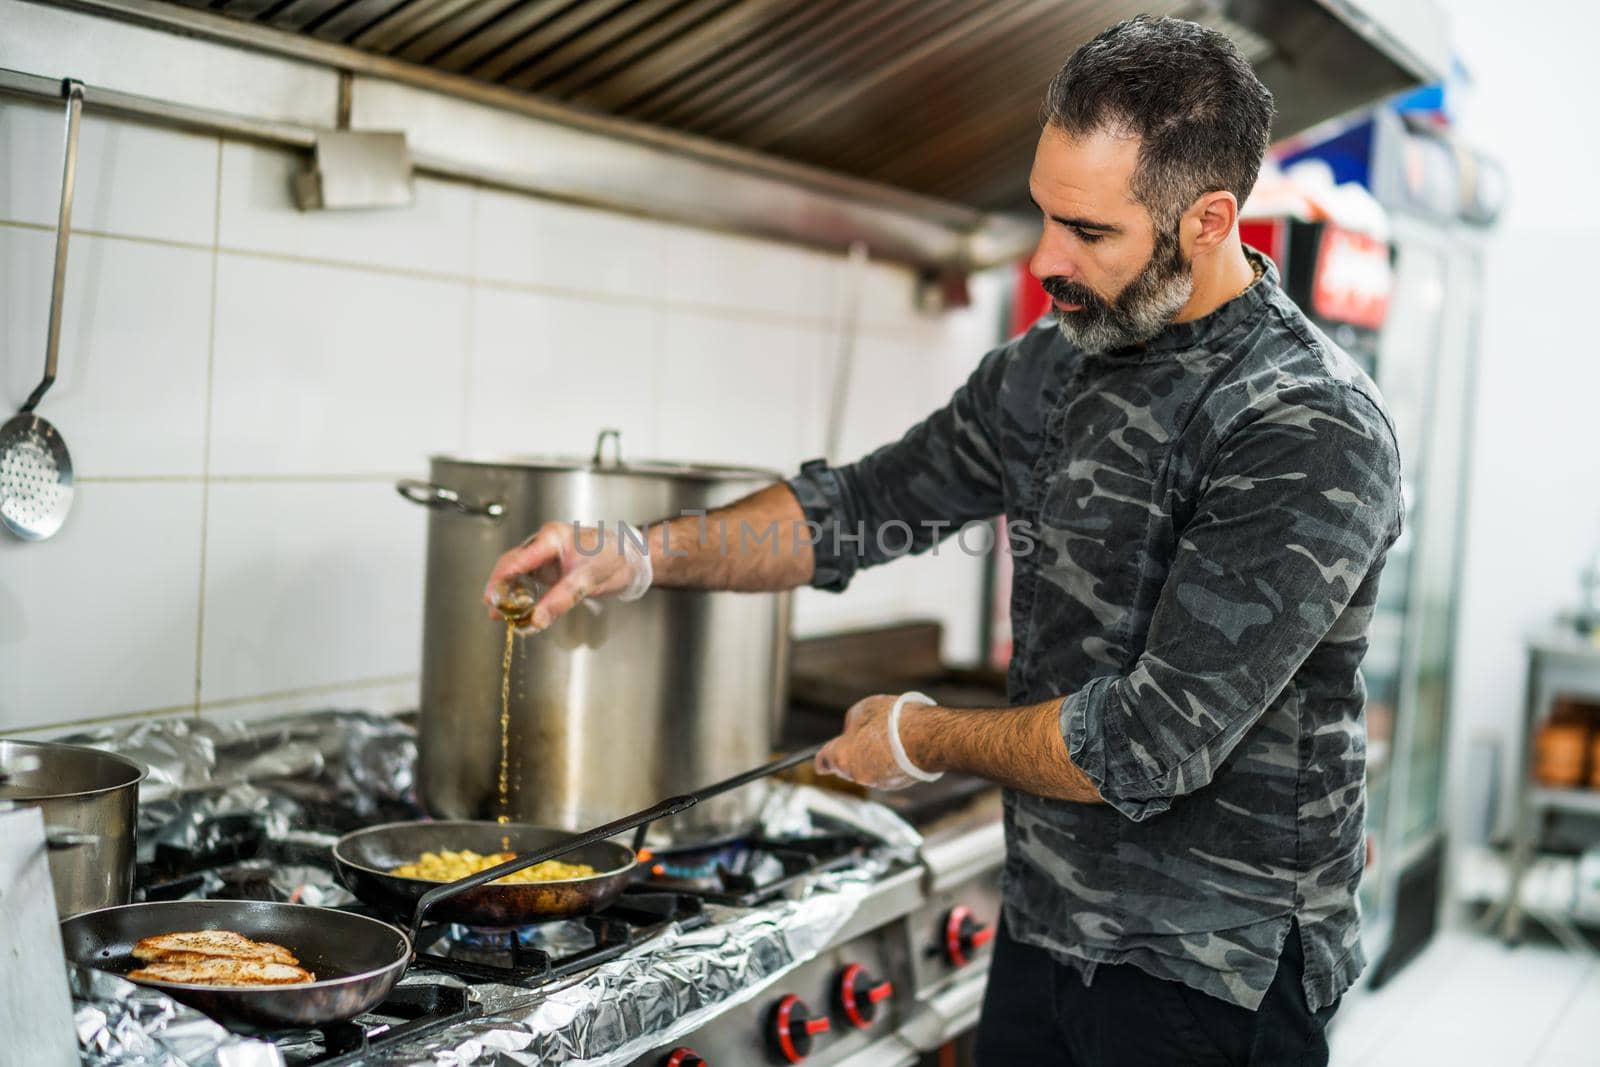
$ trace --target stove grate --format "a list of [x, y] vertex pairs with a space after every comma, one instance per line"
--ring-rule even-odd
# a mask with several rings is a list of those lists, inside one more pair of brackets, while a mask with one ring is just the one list
[[639, 892], [631, 889], [604, 911], [567, 924], [584, 932], [586, 945], [576, 948], [541, 947], [541, 942], [548, 942], [553, 923], [537, 924], [512, 930], [486, 931], [440, 925], [424, 926], [416, 941], [430, 950], [417, 953], [417, 963], [471, 981], [485, 981], [536, 988], [619, 957], [633, 947], [660, 935], [671, 923], [685, 929], [697, 929], [708, 921], [700, 899], [688, 894], [665, 892]]
[[391, 1044], [418, 1037], [478, 1017], [482, 1008], [461, 988], [437, 984], [414, 984], [396, 987], [384, 1002], [355, 1020], [329, 1025], [302, 1034], [278, 1034], [273, 1039], [289, 1067], [344, 1067], [365, 1062], [370, 1053]]
[[752, 837], [702, 850], [686, 849], [657, 852], [652, 856], [644, 884], [695, 896], [708, 903], [734, 907], [754, 907], [792, 892], [813, 875], [855, 865], [865, 857], [871, 843], [859, 834], [838, 833], [793, 839]]

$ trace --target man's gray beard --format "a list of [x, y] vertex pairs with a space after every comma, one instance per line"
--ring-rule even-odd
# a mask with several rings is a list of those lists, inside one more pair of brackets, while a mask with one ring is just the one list
[[1086, 351], [1101, 352], [1141, 344], [1153, 338], [1169, 325], [1189, 300], [1193, 289], [1192, 273], [1179, 252], [1175, 235], [1161, 240], [1144, 269], [1124, 290], [1106, 313], [1085, 320], [1081, 312], [1056, 312], [1058, 328], [1069, 341]]

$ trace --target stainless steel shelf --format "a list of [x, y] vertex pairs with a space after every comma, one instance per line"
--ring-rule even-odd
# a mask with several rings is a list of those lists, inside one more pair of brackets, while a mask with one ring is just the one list
[[1536, 808], [1574, 812], [1600, 816], [1600, 790], [1580, 788], [1551, 788], [1539, 787], [1531, 790], [1530, 800]]

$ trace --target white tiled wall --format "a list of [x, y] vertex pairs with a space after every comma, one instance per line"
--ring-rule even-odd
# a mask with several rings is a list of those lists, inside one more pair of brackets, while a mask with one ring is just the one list
[[211, 474], [216, 475], [386, 474], [420, 470], [430, 452], [456, 447], [460, 428], [470, 291], [464, 283], [224, 252], [217, 257], [212, 383]]
[[[197, 477], [203, 473], [212, 255], [209, 250], [98, 236], [81, 236], [70, 243], [57, 382], [47, 395], [41, 413], [66, 432], [75, 470], [82, 477]], [[54, 243], [51, 231], [0, 227], [0, 301], [4, 302], [3, 402], [8, 416], [38, 384], [43, 367]]]
[[[31, 545], [0, 535], [0, 733], [43, 732], [92, 719], [162, 713], [230, 716], [327, 705], [398, 709], [416, 699], [426, 522], [392, 493], [394, 477], [423, 475], [430, 452], [586, 454], [599, 427], [620, 426], [629, 456], [762, 465], [786, 472], [821, 451], [838, 349], [840, 295], [851, 274], [842, 257], [552, 203], [464, 184], [419, 179], [412, 209], [301, 215], [288, 199], [293, 154], [90, 116], [85, 120], [59, 382], [41, 405], [71, 446], [80, 484], [73, 514], [57, 539]], [[945, 398], [994, 341], [1001, 284], [975, 278], [973, 308], [932, 319], [916, 314], [909, 271], [869, 266], [842, 452], [844, 459], [895, 437]], [[13, 410], [34, 386], [42, 364], [61, 132], [57, 109], [4, 101], [0, 106], [0, 404]], [[845, 597], [801, 592], [795, 616], [799, 634], [929, 614], [946, 620], [950, 655], [975, 655], [981, 564], [952, 551], [865, 574]]]
[[415, 671], [421, 631], [425, 524], [400, 501], [385, 480], [222, 482], [211, 486], [207, 512], [200, 690], [200, 702], [245, 699], [262, 693], [339, 684]]
[[[213, 138], [154, 127], [138, 127], [87, 113], [81, 121], [73, 223], [79, 230], [209, 245], [215, 229], [217, 141]], [[53, 227], [57, 218], [64, 120], [61, 108], [24, 105], [10, 99], [0, 109], [0, 219]]]
[[648, 455], [655, 451], [657, 423], [656, 385], [660, 368], [661, 311], [641, 303], [613, 303], [560, 297], [546, 293], [484, 285], [474, 290], [464, 440], [467, 449], [477, 454], [576, 454], [592, 448], [598, 419], [622, 431], [627, 452]]
[[181, 708], [194, 702], [203, 484], [198, 481], [94, 482], [80, 487], [69, 522], [49, 543], [23, 544], [7, 536], [0, 545], [0, 722], [6, 730], [151, 709]]

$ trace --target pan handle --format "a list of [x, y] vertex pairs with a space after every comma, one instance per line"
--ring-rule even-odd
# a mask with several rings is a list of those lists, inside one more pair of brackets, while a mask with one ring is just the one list
[[68, 240], [74, 195], [79, 126], [85, 86], [80, 82], [68, 78], [62, 84], [62, 94], [66, 99], [66, 142], [58, 217], [50, 308], [47, 329], [46, 364], [43, 378], [18, 411], [20, 415], [32, 412], [56, 379], [66, 276]]
[[410, 932], [414, 937], [420, 930], [427, 912], [438, 903], [539, 863], [560, 857], [578, 849], [685, 811], [702, 801], [812, 760], [822, 747], [819, 743], [687, 794], [665, 799], [650, 807], [520, 856], [507, 862], [430, 890], [419, 899], [413, 914]]

